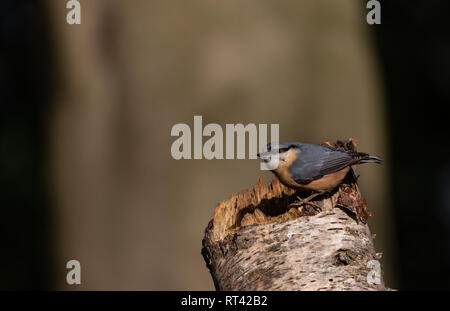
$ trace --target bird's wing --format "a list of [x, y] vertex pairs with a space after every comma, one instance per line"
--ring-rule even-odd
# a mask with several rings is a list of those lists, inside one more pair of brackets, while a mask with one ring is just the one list
[[297, 148], [301, 151], [297, 154], [297, 158], [293, 163], [289, 169], [294, 180], [299, 183], [308, 183], [324, 176], [340, 170], [353, 163], [353, 158], [349, 153], [336, 149], [316, 145], [304, 144], [298, 144]]

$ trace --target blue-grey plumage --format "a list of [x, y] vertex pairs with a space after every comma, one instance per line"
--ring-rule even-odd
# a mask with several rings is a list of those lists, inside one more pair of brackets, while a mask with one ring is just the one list
[[322, 193], [330, 191], [342, 182], [352, 165], [371, 162], [377, 163], [381, 163], [381, 159], [376, 156], [371, 156], [365, 153], [355, 152], [324, 146], [294, 142], [284, 142], [280, 143], [271, 143], [267, 145], [267, 152], [258, 155], [266, 162], [276, 166], [272, 171], [280, 180], [284, 184], [289, 187], [302, 190], [309, 190]]

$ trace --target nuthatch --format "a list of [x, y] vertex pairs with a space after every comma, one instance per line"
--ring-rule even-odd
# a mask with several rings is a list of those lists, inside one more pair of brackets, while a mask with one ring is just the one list
[[377, 163], [381, 163], [381, 158], [364, 153], [347, 151], [338, 148], [293, 142], [284, 142], [280, 143], [270, 143], [266, 146], [268, 151], [257, 155], [270, 167], [282, 184], [296, 190], [313, 191], [312, 195], [304, 200], [299, 198], [300, 203], [295, 205], [300, 206], [306, 204], [317, 206], [309, 201], [313, 198], [317, 196], [331, 191], [339, 185], [344, 180], [352, 165], [372, 162]]

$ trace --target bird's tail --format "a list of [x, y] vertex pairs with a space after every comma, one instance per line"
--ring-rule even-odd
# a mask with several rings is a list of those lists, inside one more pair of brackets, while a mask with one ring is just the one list
[[382, 163], [382, 159], [380, 157], [376, 156], [372, 156], [367, 154], [361, 153], [359, 153], [358, 155], [359, 161], [358, 159], [358, 163], [375, 163], [379, 164]]

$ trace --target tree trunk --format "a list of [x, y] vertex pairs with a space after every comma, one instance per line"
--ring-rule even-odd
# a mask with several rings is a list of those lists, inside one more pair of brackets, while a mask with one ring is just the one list
[[290, 203], [295, 201], [297, 194], [291, 189], [284, 187], [276, 178], [266, 187], [261, 179], [252, 191], [246, 190], [222, 202], [216, 207], [214, 216], [205, 231], [202, 253], [209, 269], [217, 290], [385, 290], [378, 260], [381, 256], [375, 252], [371, 233], [366, 222], [368, 215], [365, 202], [361, 197], [352, 170], [345, 183], [332, 193], [321, 198], [314, 202], [322, 208], [319, 213], [309, 206], [301, 208], [287, 207]]

